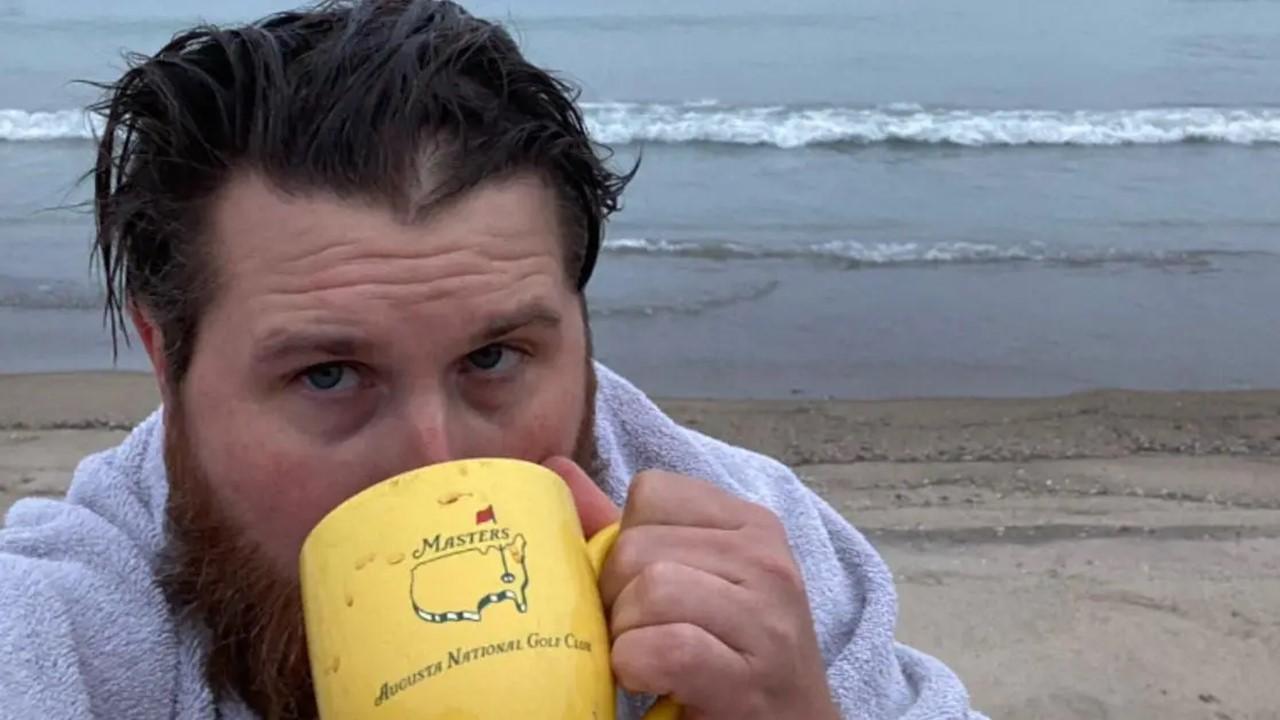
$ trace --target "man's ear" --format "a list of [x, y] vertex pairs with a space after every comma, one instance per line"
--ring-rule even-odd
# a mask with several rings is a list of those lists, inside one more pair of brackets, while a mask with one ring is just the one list
[[165, 340], [161, 330], [148, 311], [142, 306], [135, 302], [129, 302], [129, 313], [133, 324], [153, 367], [154, 375], [158, 383], [162, 396], [167, 396], [169, 384], [167, 357], [165, 353]]

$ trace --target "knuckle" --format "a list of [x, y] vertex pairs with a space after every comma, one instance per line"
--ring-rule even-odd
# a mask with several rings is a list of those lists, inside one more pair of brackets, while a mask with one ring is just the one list
[[695, 626], [688, 624], [674, 624], [663, 627], [663, 631], [666, 636], [664, 644], [664, 661], [674, 676], [680, 676], [695, 672], [699, 669], [703, 632]]
[[771, 509], [761, 504], [751, 503], [747, 512], [747, 517], [750, 523], [764, 532], [785, 534], [785, 528], [779, 516]]
[[797, 565], [791, 557], [782, 553], [762, 553], [755, 559], [755, 564], [759, 572], [770, 581], [792, 589], [803, 588], [803, 578]]
[[631, 642], [631, 633], [621, 635], [614, 643], [610, 656], [610, 662], [611, 668], [619, 683], [632, 692], [642, 691], [650, 684], [648, 663], [644, 653], [635, 648], [635, 643]]
[[628, 492], [628, 504], [643, 508], [650, 504], [657, 498], [661, 491], [661, 486], [665, 481], [666, 474], [657, 470], [645, 470], [636, 475], [633, 479]]
[[638, 599], [645, 607], [657, 609], [671, 609], [678, 601], [680, 579], [682, 572], [680, 567], [675, 563], [667, 561], [656, 561], [645, 567], [636, 579]]
[[700, 656], [698, 630], [692, 626], [675, 624], [638, 629], [624, 633], [614, 642], [610, 658], [611, 667], [620, 684], [634, 692], [649, 692], [666, 693], [678, 688], [681, 678], [685, 678], [698, 668]]
[[791, 652], [798, 645], [796, 629], [793, 625], [777, 617], [771, 617], [761, 621], [757, 628], [764, 647], [770, 648], [769, 659], [774, 660], [791, 657]]

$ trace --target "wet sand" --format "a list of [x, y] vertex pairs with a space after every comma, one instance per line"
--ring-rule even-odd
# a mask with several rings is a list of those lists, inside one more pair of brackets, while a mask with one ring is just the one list
[[[769, 453], [785, 461], [877, 544], [894, 570], [901, 597], [900, 639], [944, 659], [967, 681], [977, 706], [996, 717], [1097, 718], [1280, 718], [1280, 644], [1280, 391], [1220, 393], [1087, 393], [1059, 398], [862, 401], [674, 400], [662, 403], [675, 416], [704, 432]], [[76, 462], [86, 453], [113, 444], [157, 402], [148, 376], [119, 373], [0, 376], [0, 512], [23, 495], [62, 493]]]

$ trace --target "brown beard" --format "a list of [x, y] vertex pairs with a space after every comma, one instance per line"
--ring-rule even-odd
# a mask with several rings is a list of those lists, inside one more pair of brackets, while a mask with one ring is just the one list
[[[171, 605], [201, 625], [210, 635], [205, 675], [216, 698], [236, 696], [265, 720], [309, 720], [317, 715], [306, 644], [300, 587], [294, 579], [283, 577], [224, 514], [200, 465], [189, 434], [179, 391], [172, 392], [165, 418], [165, 459], [170, 489], [166, 509], [169, 542], [161, 582]], [[594, 436], [595, 371], [588, 359], [586, 398], [583, 420], [578, 430], [573, 459], [595, 478], [601, 468]]]
[[210, 633], [206, 675], [216, 698], [234, 693], [265, 720], [301, 720], [317, 717], [305, 640], [300, 590], [297, 582], [283, 577], [224, 515], [200, 466], [185, 427], [185, 414], [181, 405], [169, 407], [166, 413], [165, 457], [170, 489], [166, 510], [169, 527], [169, 551], [162, 583], [171, 604], [189, 615]]

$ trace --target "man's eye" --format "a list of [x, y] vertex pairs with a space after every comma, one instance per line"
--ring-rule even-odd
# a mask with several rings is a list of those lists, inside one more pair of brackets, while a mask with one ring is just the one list
[[358, 373], [351, 366], [341, 363], [326, 363], [313, 366], [304, 370], [300, 377], [308, 389], [319, 392], [331, 392], [351, 389], [358, 386], [360, 378]]
[[486, 373], [498, 373], [510, 370], [518, 363], [521, 357], [519, 352], [500, 344], [493, 344], [480, 349], [467, 355], [466, 360], [471, 369]]

